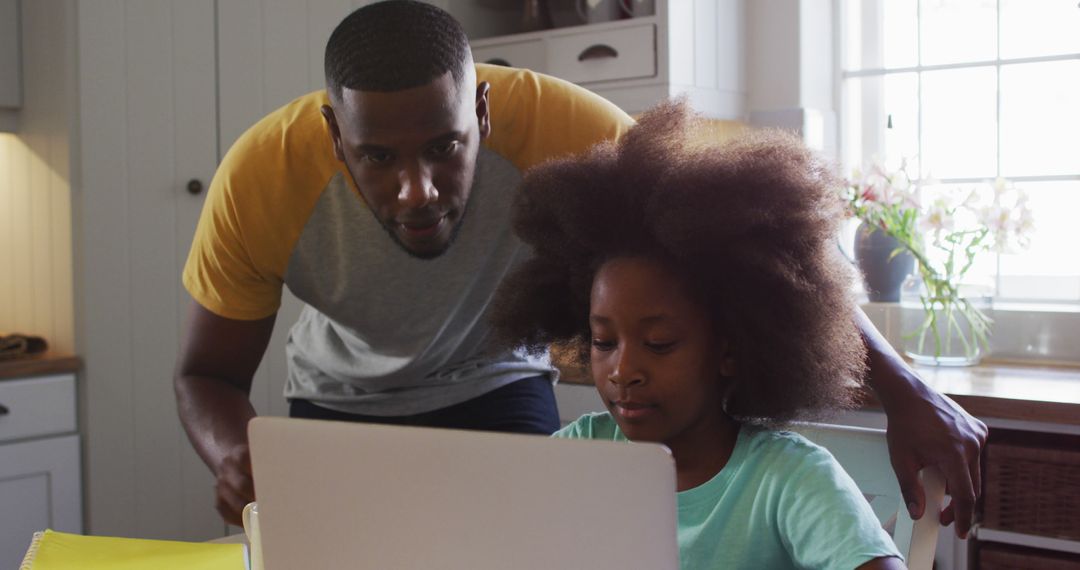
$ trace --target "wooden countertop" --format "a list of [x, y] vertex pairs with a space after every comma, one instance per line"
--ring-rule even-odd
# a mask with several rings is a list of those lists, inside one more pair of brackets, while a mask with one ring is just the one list
[[0, 360], [0, 381], [8, 379], [22, 378], [45, 375], [77, 372], [81, 367], [81, 361], [78, 356], [46, 352], [32, 357], [7, 360]]
[[[978, 366], [950, 368], [915, 366], [915, 370], [928, 385], [952, 398], [972, 415], [983, 418], [993, 418], [1075, 425], [1080, 425], [1080, 366], [1049, 366], [996, 362], [990, 361]], [[592, 385], [591, 380], [584, 371], [570, 366], [562, 366], [561, 382]], [[871, 396], [864, 404], [865, 408], [880, 408], [880, 404]]]

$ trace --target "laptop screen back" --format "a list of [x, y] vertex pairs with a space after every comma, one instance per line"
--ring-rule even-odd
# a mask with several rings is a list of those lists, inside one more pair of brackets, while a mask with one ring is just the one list
[[638, 568], [677, 570], [675, 469], [671, 455], [660, 445], [553, 439], [539, 436], [260, 417], [248, 424], [265, 570], [294, 570], [298, 568], [447, 569], [518, 569], [587, 568], [591, 570]]

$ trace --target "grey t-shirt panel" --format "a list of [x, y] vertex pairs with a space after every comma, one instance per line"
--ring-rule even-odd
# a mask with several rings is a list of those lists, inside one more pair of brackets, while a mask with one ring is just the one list
[[341, 174], [333, 178], [321, 196], [292, 253], [285, 275], [286, 286], [306, 304], [287, 341], [288, 377], [285, 388], [285, 398], [304, 398], [331, 409], [359, 414], [392, 416], [421, 413], [459, 403], [525, 377], [553, 373], [548, 361], [513, 352], [492, 350], [486, 312], [498, 285], [515, 264], [527, 257], [527, 249], [513, 234], [509, 223], [512, 204], [521, 176], [515, 166], [497, 154], [482, 147], [466, 212], [455, 241], [442, 256], [426, 260], [413, 257], [394, 241]]

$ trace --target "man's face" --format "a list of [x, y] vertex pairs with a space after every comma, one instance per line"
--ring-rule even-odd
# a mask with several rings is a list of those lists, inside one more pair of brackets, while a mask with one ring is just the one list
[[374, 92], [343, 89], [341, 99], [333, 108], [323, 107], [323, 115], [327, 119], [337, 158], [344, 162], [361, 195], [377, 219], [406, 251], [420, 258], [431, 258], [442, 254], [451, 244], [465, 213], [471, 189], [480, 142], [489, 132], [486, 82], [474, 88], [475, 81], [469, 76], [459, 86], [448, 73], [426, 85], [394, 92]]

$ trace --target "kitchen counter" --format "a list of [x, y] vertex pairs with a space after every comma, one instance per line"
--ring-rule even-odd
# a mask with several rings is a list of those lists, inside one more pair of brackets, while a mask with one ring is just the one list
[[0, 381], [12, 379], [66, 373], [76, 373], [81, 367], [81, 361], [79, 357], [72, 355], [46, 352], [32, 357], [7, 360], [0, 360]]

